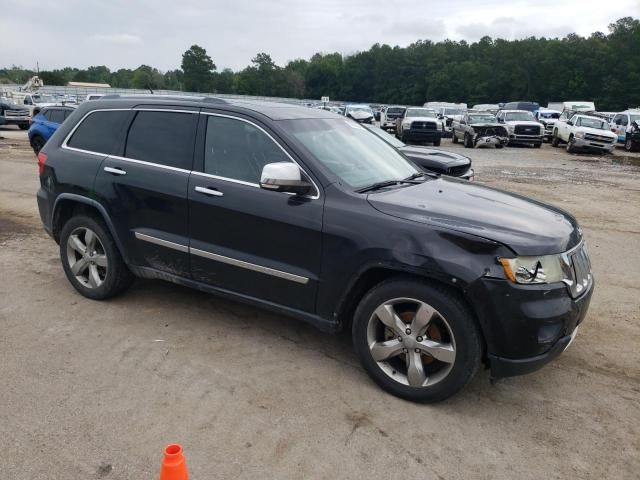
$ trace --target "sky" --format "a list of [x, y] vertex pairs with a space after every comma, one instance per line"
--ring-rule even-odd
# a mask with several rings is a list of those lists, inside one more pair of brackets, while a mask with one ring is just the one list
[[367, 49], [375, 43], [406, 46], [420, 39], [438, 41], [447, 38], [472, 42], [486, 35], [496, 38], [514, 39], [530, 36], [560, 37], [570, 33], [588, 35], [595, 31], [607, 33], [609, 24], [624, 16], [640, 17], [640, 0], [616, 0], [611, 2], [587, 0], [314, 0], [37, 0], [0, 0], [0, 68], [16, 65], [35, 69], [37, 61], [42, 71], [71, 65], [82, 69], [92, 65], [105, 65], [113, 70], [149, 65], [164, 71], [180, 68], [182, 53], [195, 43], [204, 47], [220, 71], [224, 68], [241, 69], [247, 66], [257, 52], [267, 52], [279, 66], [295, 58], [310, 58], [315, 52], [350, 54]]

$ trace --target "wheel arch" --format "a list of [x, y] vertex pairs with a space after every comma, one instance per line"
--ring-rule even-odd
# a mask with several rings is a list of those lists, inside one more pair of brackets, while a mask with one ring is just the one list
[[129, 264], [127, 253], [124, 248], [113, 224], [104, 206], [95, 200], [81, 195], [68, 193], [63, 193], [58, 196], [54, 204], [51, 219], [51, 229], [54, 240], [59, 243], [59, 238], [62, 228], [67, 221], [74, 216], [83, 213], [99, 218], [104, 222], [113, 238], [120, 253], [125, 262]]

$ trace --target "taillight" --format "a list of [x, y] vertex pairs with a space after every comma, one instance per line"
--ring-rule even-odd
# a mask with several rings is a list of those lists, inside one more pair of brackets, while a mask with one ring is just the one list
[[48, 157], [45, 153], [41, 152], [39, 152], [37, 156], [38, 163], [38, 167], [39, 175], [42, 176], [44, 169], [45, 164], [48, 158]]

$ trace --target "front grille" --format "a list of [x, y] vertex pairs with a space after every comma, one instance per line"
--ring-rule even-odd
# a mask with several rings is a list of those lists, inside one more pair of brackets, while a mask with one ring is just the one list
[[411, 129], [428, 130], [436, 130], [437, 126], [435, 122], [415, 121], [411, 123]]
[[514, 129], [514, 133], [516, 134], [527, 135], [539, 135], [540, 133], [540, 127], [538, 126], [522, 125], [516, 125]]
[[588, 133], [584, 136], [585, 140], [594, 141], [604, 143], [611, 143], [615, 140], [612, 138], [594, 134], [590, 134]]
[[5, 110], [5, 117], [7, 118], [11, 118], [24, 117], [29, 115], [29, 114], [28, 110], [24, 109], [26, 110]]
[[460, 165], [462, 166], [457, 166], [449, 167], [448, 170], [448, 175], [453, 176], [460, 176], [467, 172], [468, 168], [469, 170], [469, 165]]
[[571, 290], [574, 297], [579, 295], [588, 288], [592, 280], [591, 265], [587, 249], [585, 244], [582, 244], [571, 256], [571, 262], [573, 269], [574, 278], [571, 286]]

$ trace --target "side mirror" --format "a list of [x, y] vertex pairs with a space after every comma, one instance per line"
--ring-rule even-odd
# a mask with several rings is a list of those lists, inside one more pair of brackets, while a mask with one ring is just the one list
[[567, 123], [567, 125], [573, 126], [573, 122], [569, 120], [570, 121], [565, 122]]
[[297, 165], [291, 162], [277, 162], [265, 165], [262, 171], [260, 183], [261, 188], [274, 191], [294, 193], [298, 195], [303, 195], [309, 192], [314, 187], [310, 183], [302, 179], [301, 171]]
[[497, 118], [498, 123], [504, 123], [504, 119], [502, 118]]
[[444, 115], [440, 113], [439, 113], [437, 118], [440, 119], [444, 119]]

